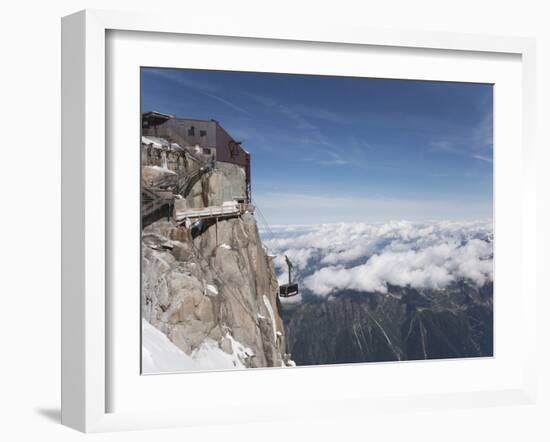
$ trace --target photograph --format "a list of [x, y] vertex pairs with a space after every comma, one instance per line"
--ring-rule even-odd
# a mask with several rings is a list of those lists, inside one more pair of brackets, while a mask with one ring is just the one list
[[[5, 145], [2, 286], [3, 299], [0, 442], [152, 442], [159, 440], [214, 442], [372, 441], [429, 442], [550, 442], [550, 319], [550, 298], [545, 279], [550, 259], [550, 129], [550, 49], [549, 2], [461, 2], [454, 5], [432, 0], [379, 2], [233, 1], [206, 2], [117, 0], [55, 1], [22, 0], [3, 3], [1, 92]], [[24, 161], [6, 158], [13, 151], [25, 152]]]
[[305, 366], [493, 357], [494, 212], [493, 193], [493, 84], [304, 74], [140, 67], [141, 262], [141, 314], [141, 374], [153, 374], [265, 368], [293, 369]]

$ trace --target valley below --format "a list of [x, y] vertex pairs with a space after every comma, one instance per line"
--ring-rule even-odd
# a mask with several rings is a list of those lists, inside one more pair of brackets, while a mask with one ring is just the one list
[[264, 241], [274, 256], [280, 284], [288, 279], [287, 269], [280, 256], [288, 256], [294, 264], [293, 278], [300, 286], [300, 295], [282, 300], [281, 314], [285, 325], [287, 351], [298, 365], [307, 365], [482, 357], [493, 357], [493, 245], [492, 226], [488, 223], [428, 223], [390, 222], [377, 224], [349, 223], [308, 226], [281, 226], [273, 228], [269, 235], [263, 231]]
[[492, 283], [479, 288], [463, 283], [443, 290], [435, 291], [421, 291], [409, 288], [393, 287], [386, 294], [346, 291], [336, 294], [329, 300], [310, 297], [297, 304], [285, 304], [283, 308], [283, 319], [285, 323], [289, 351], [297, 365], [309, 365], [431, 359], [485, 357], [493, 355], [493, 318]]

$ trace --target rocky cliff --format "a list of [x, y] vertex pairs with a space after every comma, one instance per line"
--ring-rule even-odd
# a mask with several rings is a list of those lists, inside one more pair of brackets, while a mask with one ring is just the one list
[[[241, 216], [207, 223], [201, 234], [193, 239], [189, 230], [166, 218], [153, 222], [144, 228], [142, 234], [142, 316], [150, 324], [162, 333], [181, 350], [193, 358], [205, 357], [205, 352], [214, 350], [230, 355], [233, 367], [266, 367], [283, 366], [289, 363], [285, 358], [285, 335], [277, 298], [278, 285], [273, 264], [264, 251], [253, 214], [246, 213]], [[199, 179], [187, 197], [176, 201], [176, 206], [196, 208], [219, 204], [230, 198], [229, 193], [238, 192], [244, 185], [244, 175], [238, 166], [225, 164]]]

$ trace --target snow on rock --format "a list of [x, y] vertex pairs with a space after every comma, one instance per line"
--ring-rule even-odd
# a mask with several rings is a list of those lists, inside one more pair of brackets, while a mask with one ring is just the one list
[[216, 296], [219, 293], [217, 287], [213, 285], [209, 284], [207, 284], [206, 287], [206, 292], [207, 296], [208, 294]]
[[275, 343], [277, 340], [275, 316], [274, 313], [272, 306], [269, 300], [266, 295], [263, 295], [263, 297], [264, 303], [269, 313], [272, 326], [273, 330], [273, 335]]
[[227, 244], [224, 243], [220, 245], [220, 247], [228, 250], [231, 250], [231, 246]]
[[142, 138], [141, 142], [144, 144], [149, 145], [153, 145], [153, 147], [158, 148], [162, 148], [163, 144], [162, 143], [158, 138], [156, 139], [152, 137], [141, 136], [143, 137]]
[[165, 167], [155, 165], [153, 166], [144, 166], [142, 169], [142, 177], [147, 185], [155, 187], [163, 187], [172, 186], [176, 184], [177, 180], [177, 173], [167, 168], [167, 164], [164, 164]]
[[[251, 348], [246, 346], [242, 344], [238, 341], [234, 339], [230, 333], [226, 333], [223, 340], [229, 341], [231, 350], [230, 354], [231, 354], [236, 358], [235, 363], [239, 362], [242, 363], [247, 359], [251, 357], [255, 356], [255, 352]], [[243, 369], [245, 366], [243, 364]]]
[[254, 353], [236, 341], [229, 335], [225, 335], [231, 341], [232, 354], [227, 353], [220, 349], [217, 343], [210, 339], [205, 340], [201, 346], [188, 355], [177, 347], [160, 331], [154, 327], [147, 321], [142, 319], [142, 373], [147, 374], [186, 371], [219, 370], [228, 369], [241, 369], [246, 368], [242, 361]]
[[173, 175], [177, 175], [177, 173], [171, 170], [166, 167], [158, 166], [144, 166], [147, 167], [149, 169]]
[[186, 354], [172, 343], [164, 334], [155, 328], [145, 320], [142, 319], [142, 373], [158, 373], [174, 371], [183, 371], [195, 368], [195, 363], [190, 356]]

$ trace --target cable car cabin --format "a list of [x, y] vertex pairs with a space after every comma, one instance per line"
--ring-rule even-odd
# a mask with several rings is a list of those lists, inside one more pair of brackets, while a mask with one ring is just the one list
[[279, 287], [279, 296], [285, 298], [294, 296], [298, 294], [299, 293], [298, 289], [298, 285], [297, 283], [293, 283], [291, 284], [284, 284]]
[[293, 266], [291, 262], [285, 254], [285, 259], [288, 269], [289, 280], [288, 284], [284, 284], [279, 286], [279, 296], [285, 298], [294, 296], [298, 295], [299, 291], [298, 288], [298, 284], [292, 282], [292, 274], [291, 274]]

